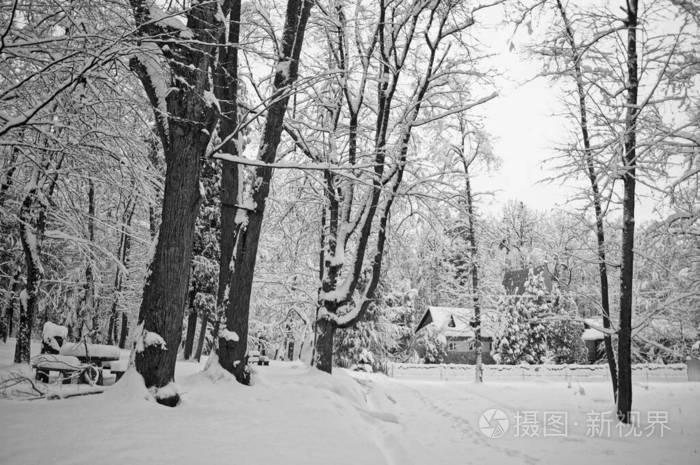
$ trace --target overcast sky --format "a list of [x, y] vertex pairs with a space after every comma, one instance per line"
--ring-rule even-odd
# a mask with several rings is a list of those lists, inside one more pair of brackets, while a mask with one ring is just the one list
[[[509, 42], [513, 32], [513, 25], [500, 23], [503, 17], [502, 12], [494, 7], [491, 12], [477, 16], [485, 27], [478, 32], [480, 40], [490, 48], [489, 52], [495, 55], [491, 61], [501, 74], [497, 80], [500, 96], [487, 104], [481, 109], [485, 117], [486, 128], [494, 138], [493, 144], [495, 153], [503, 160], [500, 170], [488, 176], [481, 175], [475, 182], [477, 189], [496, 192], [490, 200], [483, 198], [483, 208], [496, 215], [510, 198], [520, 200], [530, 207], [541, 210], [557, 208], [572, 209], [567, 201], [575, 190], [574, 186], [539, 182], [555, 173], [542, 166], [546, 160], [556, 155], [556, 147], [566, 144], [570, 139], [565, 119], [560, 115], [563, 111], [562, 93], [574, 90], [566, 87], [568, 83], [556, 84], [545, 78], [535, 78], [541, 70], [541, 64], [524, 53], [522, 40], [514, 39], [512, 51]], [[653, 212], [654, 202], [642, 198], [638, 201], [637, 218], [642, 221], [659, 217]], [[638, 185], [638, 190], [644, 197], [644, 187]], [[582, 183], [581, 187], [587, 187], [587, 183]]]

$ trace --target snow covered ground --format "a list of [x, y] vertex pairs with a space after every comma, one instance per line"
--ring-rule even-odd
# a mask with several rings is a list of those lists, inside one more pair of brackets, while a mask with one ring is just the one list
[[[163, 407], [147, 400], [137, 377], [128, 376], [102, 394], [59, 400], [0, 400], [0, 465], [61, 464], [301, 464], [482, 464], [656, 464], [700, 464], [700, 383], [635, 384], [635, 405], [641, 420], [638, 430], [618, 429], [614, 420], [608, 424], [603, 413], [612, 409], [608, 384], [598, 382], [569, 385], [561, 382], [496, 382], [477, 386], [468, 382], [397, 380], [378, 375], [350, 373], [340, 369], [331, 377], [298, 363], [273, 363], [268, 367], [259, 367], [254, 387], [241, 386], [220, 372], [201, 373], [202, 365], [180, 361], [176, 378], [184, 400], [178, 408]], [[10, 369], [13, 344], [0, 345], [0, 374]]]

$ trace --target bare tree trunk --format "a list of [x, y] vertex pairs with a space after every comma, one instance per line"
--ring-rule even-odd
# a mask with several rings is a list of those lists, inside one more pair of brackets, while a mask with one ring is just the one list
[[41, 175], [37, 168], [32, 176], [31, 187], [24, 200], [20, 209], [19, 219], [20, 237], [24, 254], [27, 276], [26, 287], [20, 294], [20, 310], [16, 349], [14, 358], [16, 363], [29, 363], [31, 338], [32, 329], [39, 302], [39, 292], [44, 273], [41, 261], [41, 246], [46, 225], [46, 204], [51, 201], [65, 154], [60, 153], [53, 167], [50, 158], [44, 167], [44, 171], [49, 171], [52, 167], [54, 171], [42, 180], [46, 189], [43, 193], [44, 198], [40, 201], [38, 197], [41, 189], [40, 181]]
[[126, 313], [122, 311], [121, 318], [121, 327], [119, 335], [119, 344], [118, 344], [121, 349], [124, 349], [126, 345], [126, 339], [128, 335], [128, 317]]
[[[247, 382], [247, 368], [244, 362], [247, 348], [249, 309], [257, 251], [265, 207], [272, 175], [272, 167], [266, 166], [257, 168], [257, 178], [262, 182], [256, 183], [252, 194], [255, 210], [247, 212], [248, 220], [247, 227], [238, 233], [234, 250], [235, 270], [231, 275], [229, 290], [229, 300], [226, 312], [226, 328], [238, 334], [238, 343], [222, 345], [219, 349], [219, 360], [222, 366], [235, 375], [240, 382]], [[286, 16], [278, 62], [289, 66], [277, 66], [273, 84], [273, 91], [261, 140], [258, 160], [269, 164], [275, 161], [292, 85], [297, 78], [299, 61], [306, 25], [314, 2], [310, 0], [288, 0]]]
[[[135, 356], [136, 368], [143, 377], [147, 387], [161, 388], [173, 381], [178, 350], [182, 335], [183, 316], [189, 284], [195, 226], [201, 199], [199, 187], [201, 161], [205, 153], [218, 118], [217, 106], [204, 97], [211, 91], [209, 80], [216, 45], [214, 39], [221, 24], [217, 14], [218, 3], [196, 2], [184, 13], [187, 17], [187, 27], [195, 39], [184, 44], [175, 40], [161, 41], [170, 34], [174, 37], [180, 33], [163, 22], [152, 21], [150, 8], [144, 0], [130, 0], [139, 33], [155, 41], [168, 63], [170, 89], [166, 97], [157, 93], [157, 80], [137, 57], [130, 59], [130, 65], [139, 76], [155, 112], [156, 128], [162, 144], [166, 163], [166, 171], [161, 220], [154, 257], [149, 267], [138, 318], [139, 325], [144, 331], [155, 332], [165, 340], [166, 346], [147, 346]], [[157, 397], [160, 403], [174, 407], [179, 401], [179, 396]], [[161, 104], [167, 107], [167, 115], [160, 112]]]
[[465, 173], [467, 210], [468, 216], [468, 239], [470, 247], [472, 287], [472, 296], [474, 308], [474, 336], [476, 349], [475, 374], [475, 383], [483, 383], [483, 366], [481, 330], [480, 288], [479, 285], [478, 262], [478, 253], [475, 228], [475, 211], [473, 201], [469, 171], [469, 165], [463, 153], [461, 153]]
[[[93, 332], [93, 338], [98, 337], [99, 323], [99, 317], [95, 300], [95, 283], [92, 263], [89, 257], [85, 272], [86, 279], [85, 290], [86, 295], [85, 304], [87, 310], [86, 315], [89, 313], [91, 317], [91, 329]], [[88, 239], [90, 243], [94, 243], [95, 190], [93, 179], [88, 179], [89, 186], [88, 193]]]
[[[572, 50], [572, 58], [579, 101], [580, 125], [584, 147], [584, 154], [588, 176], [591, 186], [596, 222], [596, 230], [598, 261], [601, 296], [601, 303], [604, 329], [609, 330], [611, 326], [610, 320], [609, 291], [606, 256], [604, 221], [601, 197], [592, 155], [587, 115], [586, 94], [581, 67], [582, 56], [579, 52], [567, 14], [560, 0], [557, 0], [557, 5], [565, 26], [567, 39]], [[604, 336], [605, 351], [611, 377], [614, 399], [617, 400], [617, 370], [611, 335], [607, 331]]]
[[41, 264], [40, 251], [39, 227], [37, 217], [33, 212], [35, 203], [37, 202], [37, 192], [39, 188], [35, 185], [26, 196], [21, 206], [19, 215], [20, 223], [20, 237], [25, 259], [26, 273], [26, 288], [20, 292], [20, 304], [19, 323], [14, 358], [15, 363], [29, 363], [31, 355], [30, 349], [32, 328], [35, 315], [38, 309], [38, 294], [43, 276], [43, 269]]
[[207, 311], [203, 311], [205, 312], [201, 316], [200, 331], [199, 333], [197, 346], [194, 357], [197, 362], [200, 361], [203, 350], [204, 343], [208, 326], [209, 315]]
[[20, 273], [18, 270], [10, 279], [10, 284], [8, 287], [10, 295], [2, 314], [0, 317], [4, 320], [2, 325], [3, 329], [3, 333], [0, 335], [5, 343], [8, 337], [12, 335], [14, 323], [15, 308], [17, 307], [20, 284]]
[[16, 164], [19, 157], [19, 149], [17, 146], [13, 146], [10, 157], [8, 161], [9, 166], [7, 170], [4, 174], [1, 182], [0, 183], [0, 207], [3, 207], [8, 191], [12, 185], [14, 181], [13, 175], [16, 170]]
[[[118, 256], [122, 267], [126, 268], [128, 264], [128, 259], [131, 241], [128, 229], [130, 226], [135, 211], [136, 203], [132, 198], [129, 198], [126, 203], [121, 229]], [[110, 316], [110, 327], [108, 333], [108, 344], [116, 343], [117, 339], [117, 321], [119, 316], [118, 311], [119, 295], [123, 287], [123, 281], [124, 277], [121, 268], [117, 266], [114, 283], [114, 294]], [[122, 345], [120, 336], [120, 347]]]
[[197, 290], [193, 287], [189, 292], [189, 310], [185, 343], [183, 356], [185, 360], [189, 360], [192, 354], [197, 321], [197, 313], [194, 307], [194, 303]]
[[637, 105], [638, 89], [638, 62], [636, 42], [637, 14], [638, 0], [627, 0], [627, 30], [628, 34], [627, 47], [627, 105], [625, 121], [624, 148], [623, 201], [623, 224], [621, 245], [622, 249], [620, 291], [620, 324], [618, 340], [619, 374], [618, 382], [617, 415], [620, 421], [629, 424], [632, 402], [631, 343], [631, 334], [634, 251], [636, 163], [636, 128], [638, 113]]
[[322, 319], [316, 322], [317, 331], [315, 352], [316, 350], [315, 361], [315, 367], [327, 373], [331, 373], [333, 361], [333, 353], [334, 335], [336, 328], [335, 324], [330, 319]]
[[[149, 347], [136, 355], [136, 367], [143, 376], [147, 386], [162, 387], [173, 381], [178, 348], [180, 344], [183, 314], [189, 282], [195, 223], [200, 203], [199, 180], [201, 152], [206, 149], [208, 137], [203, 134], [201, 125], [171, 120], [171, 147], [166, 156], [168, 164], [163, 201], [162, 219], [155, 254], [149, 270], [139, 314], [139, 320], [147, 331], [155, 332], [166, 340], [167, 348]], [[172, 399], [173, 404], [179, 399]]]
[[[219, 358], [224, 357], [225, 363], [229, 363], [226, 357], [232, 353], [232, 347], [219, 350], [220, 347], [236, 343], [218, 337], [219, 321], [228, 304], [230, 277], [234, 262], [234, 250], [240, 226], [235, 223], [236, 205], [243, 200], [238, 199], [239, 183], [238, 165], [229, 161], [221, 160], [221, 169], [220, 215], [221, 221], [219, 271], [215, 314], [216, 324], [212, 336], [217, 345], [215, 349]], [[223, 145], [223, 151], [238, 156], [240, 137], [235, 133], [238, 129], [238, 48], [232, 47], [221, 51], [215, 82], [215, 93], [219, 99], [221, 111], [220, 130], [222, 137], [233, 136]], [[227, 0], [224, 4], [224, 14], [229, 16], [228, 43], [239, 43], [241, 4], [240, 0]], [[196, 359], [200, 359], [205, 336], [200, 333], [200, 341], [198, 345]], [[204, 315], [201, 328], [206, 332], [208, 315]]]

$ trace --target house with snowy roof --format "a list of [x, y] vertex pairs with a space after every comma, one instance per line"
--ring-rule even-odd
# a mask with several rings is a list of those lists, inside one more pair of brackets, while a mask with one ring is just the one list
[[[646, 341], [651, 341], [652, 345], [670, 347], [680, 342], [683, 347], [691, 341], [697, 340], [699, 333], [698, 328], [692, 323], [685, 322], [681, 319], [675, 320], [659, 317], [644, 320], [638, 317], [633, 319], [633, 338], [638, 338], [642, 344]], [[595, 363], [605, 359], [604, 348], [604, 342], [603, 321], [602, 317], [584, 319], [584, 330], [582, 337], [587, 347], [589, 363]], [[644, 348], [637, 348], [639, 354], [645, 354]]]
[[[475, 323], [474, 316], [474, 308], [428, 306], [415, 329], [415, 334], [430, 327], [445, 339], [447, 351], [446, 363], [476, 363], [476, 352], [474, 348], [474, 327]], [[483, 363], [492, 364], [496, 362], [491, 355], [492, 344], [496, 334], [497, 320], [493, 312], [488, 310], [481, 310], [481, 347]]]

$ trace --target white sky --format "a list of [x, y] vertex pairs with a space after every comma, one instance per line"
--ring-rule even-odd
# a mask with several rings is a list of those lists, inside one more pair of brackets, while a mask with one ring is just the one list
[[[534, 79], [541, 70], [538, 60], [526, 57], [521, 43], [514, 41], [515, 50], [511, 51], [509, 45], [514, 26], [510, 24], [498, 24], [503, 17], [498, 8], [494, 8], [488, 13], [478, 14], [476, 19], [481, 21], [486, 29], [478, 32], [480, 41], [489, 46], [489, 52], [495, 55], [490, 62], [502, 73], [497, 80], [500, 94], [498, 98], [486, 104], [481, 110], [485, 118], [486, 129], [494, 138], [493, 142], [494, 152], [503, 161], [500, 170], [476, 179], [475, 184], [478, 190], [495, 192], [492, 198], [483, 197], [482, 208], [496, 215], [508, 200], [515, 199], [523, 202], [530, 207], [540, 210], [558, 208], [567, 209], [567, 201], [575, 191], [574, 186], [557, 183], [539, 183], [544, 179], [556, 174], [542, 165], [546, 160], [556, 155], [555, 147], [565, 145], [570, 139], [564, 118], [555, 114], [563, 112], [563, 92], [574, 90], [566, 88], [566, 83], [558, 85], [547, 79], [541, 77]], [[658, 218], [653, 209], [655, 202], [641, 198], [637, 204], [637, 218], [642, 221]], [[638, 185], [638, 192], [645, 196], [644, 187]], [[581, 187], [589, 186], [582, 181]]]

